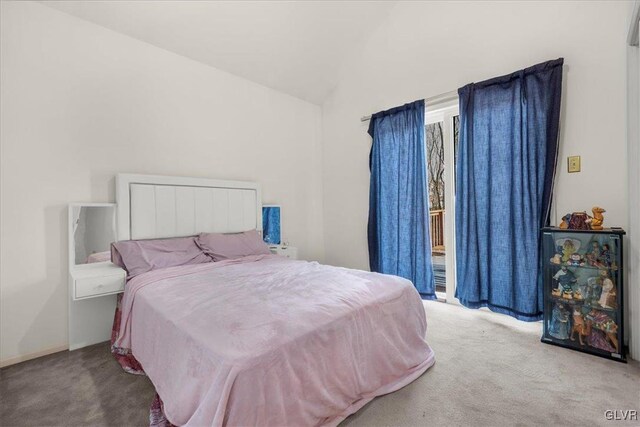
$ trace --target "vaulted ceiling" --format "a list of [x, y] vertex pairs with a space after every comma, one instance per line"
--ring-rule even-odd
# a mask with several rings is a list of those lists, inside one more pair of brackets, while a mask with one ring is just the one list
[[321, 104], [338, 82], [342, 64], [362, 46], [370, 33], [388, 14], [396, 2], [359, 1], [114, 1], [56, 1], [43, 4], [151, 44], [316, 104]]

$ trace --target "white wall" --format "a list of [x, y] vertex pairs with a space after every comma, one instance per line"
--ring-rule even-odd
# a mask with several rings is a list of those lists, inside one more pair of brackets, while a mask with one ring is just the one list
[[[637, 167], [640, 163], [640, 50], [637, 46], [627, 46], [627, 123], [627, 139], [628, 143], [627, 152], [629, 179], [628, 191], [629, 209], [629, 216], [627, 261], [628, 280], [626, 290], [629, 303], [628, 320], [633, 329], [629, 332], [629, 349], [632, 357], [640, 361], [640, 208], [640, 172]], [[640, 7], [640, 2], [636, 1], [630, 4], [628, 24], [629, 32], [638, 31], [634, 24], [639, 19], [636, 13]]]
[[[401, 2], [392, 10], [386, 22], [379, 26], [364, 48], [345, 66], [340, 84], [323, 106], [323, 170], [326, 261], [331, 264], [368, 269], [366, 237], [369, 180], [368, 161], [370, 138], [366, 132], [368, 124], [359, 122], [361, 116], [423, 98], [454, 90], [468, 83], [506, 74], [542, 61], [565, 57], [565, 66], [561, 138], [556, 191], [558, 216], [570, 211], [589, 210], [595, 205], [606, 207], [605, 225], [627, 226], [625, 122], [625, 44], [628, 3], [621, 2]], [[582, 155], [582, 173], [569, 174], [565, 171], [567, 155]]]
[[283, 209], [283, 236], [299, 248], [302, 258], [323, 260], [320, 124], [321, 114], [318, 107], [35, 3], [2, 1], [1, 32], [1, 192], [0, 359], [5, 361], [67, 344], [67, 241], [66, 204], [73, 201], [114, 201], [114, 175], [120, 172], [192, 176], [259, 181], [263, 186], [264, 202], [279, 203]]

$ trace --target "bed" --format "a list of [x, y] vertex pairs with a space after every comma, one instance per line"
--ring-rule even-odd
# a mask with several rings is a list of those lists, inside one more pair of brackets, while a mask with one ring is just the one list
[[[425, 340], [427, 323], [421, 299], [411, 282], [398, 277], [328, 266], [313, 262], [291, 260], [275, 255], [260, 254], [219, 261], [155, 269], [135, 276], [128, 281], [114, 321], [113, 348], [123, 366], [133, 373], [146, 373], [157, 390], [158, 398], [152, 409], [151, 424], [170, 423], [176, 425], [291, 426], [336, 425], [377, 396], [397, 390], [419, 377], [434, 363], [434, 353]], [[120, 175], [117, 180], [118, 208], [125, 208], [126, 218], [119, 217], [119, 237], [140, 239], [188, 235], [206, 221], [197, 215], [214, 216], [209, 228], [199, 231], [227, 233], [249, 226], [259, 229], [260, 191], [256, 184], [133, 175]], [[211, 199], [223, 202], [208, 210], [187, 196], [174, 197], [190, 186], [189, 192], [210, 192]], [[136, 185], [163, 186], [160, 199], [156, 188], [141, 199]], [[221, 188], [226, 192], [242, 191], [241, 196], [213, 197], [214, 192]], [[183, 220], [175, 213], [182, 209], [191, 213]], [[138, 227], [142, 216], [155, 223]], [[164, 211], [174, 216], [173, 225], [163, 217]], [[243, 219], [234, 223], [228, 219], [239, 216]], [[128, 228], [120, 235], [122, 223]]]

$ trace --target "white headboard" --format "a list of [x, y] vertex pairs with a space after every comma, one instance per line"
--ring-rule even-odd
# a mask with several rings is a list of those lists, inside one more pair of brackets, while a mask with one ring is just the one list
[[163, 238], [193, 235], [202, 232], [239, 232], [253, 229], [262, 230], [262, 212], [261, 189], [259, 184], [251, 182], [231, 181], [197, 178], [128, 174], [118, 174], [116, 178], [116, 191], [118, 234], [118, 240]]

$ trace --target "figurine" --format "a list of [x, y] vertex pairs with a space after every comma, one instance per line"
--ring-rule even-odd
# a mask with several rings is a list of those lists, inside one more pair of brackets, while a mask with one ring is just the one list
[[598, 303], [603, 308], [615, 309], [617, 305], [616, 302], [616, 288], [613, 282], [609, 276], [607, 270], [603, 269], [604, 270], [600, 270], [600, 276], [598, 279], [599, 283], [602, 288], [602, 291]]
[[604, 265], [601, 261], [602, 251], [600, 245], [598, 241], [593, 241], [590, 248], [586, 254], [586, 259], [589, 265], [597, 267], [604, 267]]
[[610, 353], [617, 352], [616, 348], [610, 344], [605, 333], [603, 331], [593, 328], [592, 328], [588, 337], [587, 338], [587, 344], [593, 347]]
[[592, 212], [594, 216], [588, 219], [587, 222], [590, 226], [592, 230], [602, 230], [603, 228], [602, 223], [603, 225], [604, 218], [602, 214], [606, 212], [606, 210], [597, 206], [592, 207]]
[[582, 302], [588, 300], [588, 292], [589, 292], [587, 283], [586, 281], [581, 284], [577, 286], [577, 289], [575, 293], [574, 291], [574, 296], [575, 296], [577, 292], [578, 296], [574, 299], [576, 299]]
[[578, 301], [583, 301], [584, 298], [583, 297], [582, 293], [580, 289], [578, 289], [574, 291], [573, 298]]
[[566, 214], [566, 215], [562, 217], [562, 221], [559, 226], [560, 229], [568, 229], [569, 227], [569, 223], [571, 218], [571, 214]]
[[589, 220], [590, 216], [586, 214], [586, 210], [581, 212], [575, 212], [571, 214], [568, 223], [568, 229], [575, 230], [589, 230], [591, 229], [587, 221]]
[[590, 301], [588, 302], [595, 303], [599, 299], [600, 293], [597, 291], [602, 288], [598, 285], [598, 281], [596, 277], [591, 277], [587, 279], [586, 289], [585, 287], [584, 297], [585, 301]]
[[562, 262], [561, 257], [562, 259], [562, 255], [560, 253], [556, 253], [550, 260], [551, 263], [556, 264], [561, 264]]
[[569, 317], [569, 313], [563, 305], [557, 302], [552, 311], [551, 324], [550, 322], [549, 334], [554, 337], [558, 339], [565, 340], [569, 338], [569, 324], [570, 322]]
[[612, 260], [610, 248], [609, 244], [604, 244], [602, 247], [602, 251], [599, 259], [600, 263], [604, 264], [605, 267], [610, 268], [612, 267]]
[[562, 298], [564, 299], [571, 300], [573, 299], [573, 294], [571, 288], [564, 290], [562, 294]]
[[552, 296], [557, 297], [561, 297], [562, 295], [562, 290], [559, 288], [554, 288], [556, 289], [552, 289]]
[[[592, 327], [598, 330], [592, 330], [588, 340], [589, 345], [607, 351], [611, 351], [615, 350], [616, 354], [619, 350], [619, 345], [617, 337], [618, 326], [611, 317], [601, 311], [596, 310], [592, 310], [586, 315], [586, 319], [592, 322]], [[603, 341], [601, 334], [607, 338]], [[595, 332], [602, 332], [599, 334], [593, 332]]]
[[562, 266], [561, 268], [553, 277], [554, 280], [558, 281], [558, 289], [563, 298], [565, 293], [572, 293], [572, 284], [577, 281], [573, 272], [569, 271], [566, 266]]
[[566, 263], [576, 251], [577, 249], [572, 239], [566, 239], [563, 244], [562, 249], [562, 261]]
[[591, 321], [585, 321], [584, 317], [580, 309], [576, 307], [573, 311], [573, 326], [571, 330], [570, 339], [575, 342], [574, 333], [577, 332], [580, 345], [584, 345], [583, 337], [588, 337], [591, 332]]
[[585, 264], [584, 259], [581, 255], [577, 253], [573, 253], [570, 257], [570, 258], [566, 263], [567, 265], [578, 266], [584, 266]]

